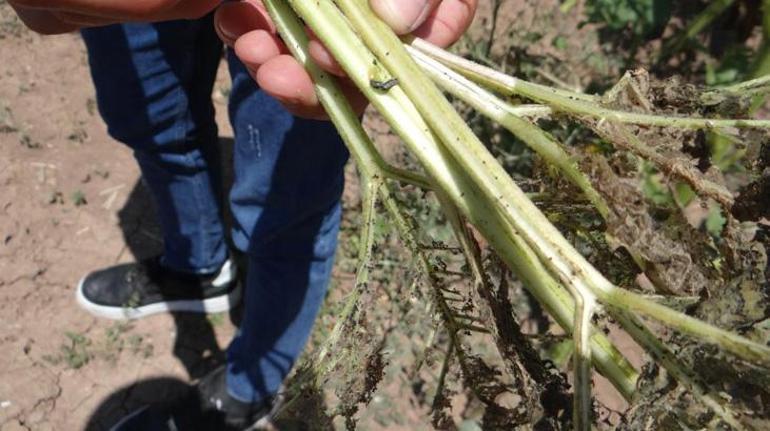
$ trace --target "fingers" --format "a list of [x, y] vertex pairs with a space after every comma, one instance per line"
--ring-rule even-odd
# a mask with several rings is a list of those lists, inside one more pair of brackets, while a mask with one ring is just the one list
[[398, 34], [406, 34], [411, 33], [439, 46], [445, 47], [451, 45], [465, 32], [472, 22], [477, 6], [478, 0], [369, 0], [371, 8]]
[[342, 68], [332, 55], [320, 41], [314, 38], [308, 43], [308, 52], [315, 63], [324, 70], [339, 77], [345, 77], [346, 74]]
[[397, 34], [404, 35], [415, 31], [428, 17], [442, 0], [370, 0], [370, 5], [373, 11], [394, 30]]
[[290, 55], [280, 55], [269, 60], [258, 68], [255, 78], [261, 89], [278, 100], [292, 113], [307, 118], [323, 118], [323, 112], [318, 101], [311, 78], [305, 69]]
[[272, 34], [276, 33], [275, 28], [269, 15], [260, 2], [252, 1], [242, 1], [240, 2], [230, 2], [222, 4], [217, 10], [215, 16], [215, 28], [221, 39], [230, 46], [233, 46], [238, 38], [247, 33], [254, 30], [265, 30]]
[[77, 30], [78, 26], [63, 21], [50, 11], [31, 9], [27, 9], [12, 5], [19, 17], [26, 26], [33, 31], [45, 35], [52, 35], [65, 33]]
[[[225, 3], [217, 11], [215, 18], [215, 27], [221, 38], [234, 49], [236, 55], [244, 64], [261, 89], [278, 100], [292, 113], [305, 118], [318, 119], [326, 119], [327, 117], [316, 95], [314, 85], [309, 75], [302, 65], [289, 55], [288, 49], [277, 34], [274, 26], [262, 4], [255, 0]], [[342, 69], [323, 46], [317, 40], [313, 40], [308, 47], [311, 55], [319, 66], [336, 75], [344, 76]], [[347, 91], [361, 113], [366, 105], [365, 98], [353, 90], [352, 85], [346, 85]]]
[[104, 18], [118, 22], [136, 21], [153, 22], [177, 19], [193, 19], [201, 17], [218, 6], [221, 0], [133, 0], [129, 1], [121, 0], [10, 0], [9, 2], [20, 7], [78, 14]]
[[56, 0], [9, 0], [9, 4], [15, 9], [24, 23], [32, 30], [42, 34], [58, 34], [76, 30], [80, 28], [100, 26], [121, 22], [139, 21], [144, 22], [155, 22], [178, 19], [192, 19], [200, 17], [213, 10], [221, 0]]
[[288, 49], [278, 36], [269, 15], [259, 2], [254, 1], [224, 3], [216, 12], [215, 27], [222, 40], [233, 48], [236, 55], [246, 67], [261, 89], [278, 100], [293, 114], [304, 118], [324, 119], [326, 116], [317, 98], [312, 80], [306, 70], [292, 57], [288, 53]]
[[457, 41], [465, 32], [471, 24], [474, 17], [478, 2], [477, 0], [443, 0], [431, 13], [426, 19], [413, 33], [416, 36], [424, 39], [440, 47], [446, 47]]
[[[328, 118], [317, 97], [312, 79], [303, 66], [288, 54], [288, 50], [279, 48], [284, 45], [276, 43], [276, 37], [263, 30], [255, 30], [240, 37], [236, 42], [234, 48], [236, 54], [246, 67], [261, 89], [279, 101], [293, 114], [301, 117], [320, 120]], [[368, 104], [368, 100], [358, 91], [354, 84], [347, 79], [343, 79], [339, 81], [341, 88], [348, 98], [356, 113], [362, 113]]]
[[224, 3], [217, 11], [215, 18], [215, 27], [221, 38], [234, 49], [236, 55], [244, 64], [258, 84], [264, 91], [277, 99], [295, 114], [307, 117], [312, 116], [319, 105], [310, 76], [300, 64], [288, 54], [288, 50], [277, 34], [268, 14], [259, 2], [253, 1]]
[[236, 56], [241, 60], [248, 69], [255, 73], [261, 66], [277, 56], [288, 53], [288, 50], [283, 43], [277, 36], [264, 30], [253, 30], [237, 38], [233, 46]]
[[[224, 41], [235, 49], [235, 53], [242, 61], [263, 90], [277, 99], [296, 115], [319, 119], [326, 117], [316, 95], [312, 81], [307, 71], [292, 57], [278, 35], [269, 15], [259, 0], [246, 0], [221, 4], [214, 19], [217, 31]], [[376, 13], [380, 16], [400, 34], [412, 33], [440, 46], [446, 46], [456, 41], [469, 26], [473, 18], [478, 0], [369, 0]], [[329, 52], [311, 33], [309, 52], [315, 63], [328, 72], [343, 77], [344, 72]], [[341, 85], [359, 114], [367, 105], [366, 99], [355, 88], [349, 80], [342, 80]]]

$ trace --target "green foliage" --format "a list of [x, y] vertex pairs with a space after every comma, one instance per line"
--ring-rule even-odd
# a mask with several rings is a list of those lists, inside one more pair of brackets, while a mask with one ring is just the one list
[[716, 86], [725, 85], [737, 82], [747, 77], [752, 63], [752, 58], [754, 54], [748, 47], [741, 45], [736, 45], [728, 48], [718, 61], [715, 61], [706, 65], [706, 84], [710, 86]]
[[128, 351], [132, 354], [146, 359], [152, 356], [154, 352], [154, 346], [142, 335], [129, 333], [134, 328], [127, 322], [120, 321], [114, 324], [106, 329], [102, 338], [95, 341], [86, 334], [70, 331], [65, 331], [66, 342], [61, 344], [57, 353], [52, 355], [45, 355], [41, 358], [52, 365], [64, 365], [70, 369], [79, 369], [96, 359], [100, 359], [112, 363], [116, 362], [121, 352]]
[[77, 190], [72, 193], [71, 198], [72, 201], [75, 206], [82, 206], [87, 204], [87, 200], [85, 195], [83, 191], [79, 190]]
[[736, 138], [716, 131], [713, 131], [707, 134], [707, 140], [710, 148], [711, 156], [711, 162], [723, 172], [736, 172], [745, 170], [741, 162], [746, 153], [745, 148]]
[[672, 11], [672, 2], [668, 0], [588, 0], [586, 4], [586, 13], [588, 21], [592, 23], [604, 23], [609, 30], [618, 31], [629, 29], [635, 36], [646, 37], [660, 31], [670, 19]]
[[721, 210], [718, 205], [712, 204], [705, 222], [705, 227], [707, 231], [713, 236], [717, 237], [721, 234], [724, 227], [727, 221]]
[[79, 369], [88, 363], [93, 357], [91, 350], [92, 341], [84, 334], [67, 331], [65, 334], [68, 342], [61, 344], [59, 353], [55, 355], [44, 355], [43, 359], [47, 362], [53, 365], [66, 364], [67, 367], [73, 369]]
[[657, 205], [666, 206], [673, 204], [672, 196], [668, 188], [661, 180], [662, 175], [657, 172], [651, 163], [647, 162], [643, 162], [641, 166], [642, 182], [642, 189], [646, 197], [652, 202]]

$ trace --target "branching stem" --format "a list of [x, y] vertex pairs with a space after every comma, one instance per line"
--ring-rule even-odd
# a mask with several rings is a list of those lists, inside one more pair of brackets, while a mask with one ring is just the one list
[[[337, 0], [345, 18], [330, 0], [288, 0], [292, 7], [322, 40], [358, 87], [383, 115], [414, 153], [425, 169], [428, 179], [394, 171], [386, 165], [361, 127], [359, 120], [330, 77], [311, 62], [307, 54], [307, 39], [301, 24], [283, 0], [264, 0], [291, 51], [309, 71], [315, 82], [319, 98], [349, 147], [367, 184], [374, 184], [371, 194], [379, 190], [380, 198], [400, 233], [432, 283], [432, 269], [414, 236], [414, 228], [402, 214], [385, 180], [391, 178], [429, 185], [453, 204], [485, 237], [503, 260], [515, 271], [561, 325], [576, 337], [582, 356], [580, 373], [585, 374], [586, 357], [590, 359], [628, 399], [633, 392], [637, 373], [601, 333], [592, 333], [590, 322], [595, 299], [602, 304], [648, 316], [679, 330], [715, 344], [745, 359], [765, 365], [770, 361], [770, 349], [649, 300], [641, 295], [615, 287], [584, 259], [530, 201], [472, 133], [435, 86], [411, 59], [398, 38], [377, 19], [366, 5], [356, 0]], [[478, 78], [485, 84], [504, 81], [525, 96], [548, 105], [556, 111], [626, 123], [695, 128], [726, 127], [769, 127], [770, 121], [672, 118], [610, 110], [597, 105], [591, 97], [535, 85], [523, 85], [514, 78], [491, 80], [485, 70]], [[454, 321], [438, 287], [434, 286], [437, 303], [453, 337], [462, 329], [478, 329]], [[396, 78], [400, 84], [384, 91], [369, 85], [374, 78], [380, 81]], [[448, 65], [469, 72], [446, 58], [446, 53], [437, 55], [418, 43], [414, 45]], [[574, 301], [559, 283], [569, 288], [578, 302], [577, 313]], [[514, 92], [501, 86], [507, 95]], [[581, 395], [581, 406], [587, 402]], [[372, 201], [366, 203], [373, 209]]]
[[637, 113], [605, 108], [594, 101], [590, 101], [570, 95], [564, 95], [561, 91], [547, 87], [534, 86], [517, 78], [508, 76], [495, 70], [472, 62], [440, 49], [421, 39], [413, 39], [411, 46], [423, 52], [474, 81], [506, 96], [515, 95], [528, 98], [551, 107], [555, 111], [581, 117], [587, 117], [607, 121], [639, 125], [695, 129], [709, 129], [733, 127], [740, 128], [770, 128], [770, 120], [728, 119], [717, 119], [669, 116]]
[[547, 162], [556, 166], [574, 184], [581, 189], [588, 199], [597, 209], [603, 218], [607, 217], [609, 210], [605, 201], [593, 187], [588, 179], [579, 169], [576, 163], [562, 147], [551, 137], [536, 125], [524, 120], [514, 113], [516, 108], [511, 106], [456, 72], [437, 61], [417, 50], [407, 46], [409, 51], [432, 79], [445, 90], [467, 103], [484, 115], [500, 124], [516, 136], [543, 158]]

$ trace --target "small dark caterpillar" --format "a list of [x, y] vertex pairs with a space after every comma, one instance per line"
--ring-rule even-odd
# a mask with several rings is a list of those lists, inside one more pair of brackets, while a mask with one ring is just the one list
[[399, 84], [398, 79], [391, 79], [386, 81], [370, 80], [370, 84], [372, 88], [383, 91], [387, 91]]

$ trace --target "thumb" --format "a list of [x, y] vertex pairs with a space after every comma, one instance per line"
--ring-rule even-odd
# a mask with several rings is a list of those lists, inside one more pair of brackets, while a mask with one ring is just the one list
[[369, 0], [370, 5], [374, 12], [398, 34], [402, 35], [410, 33], [423, 24], [433, 10], [437, 7], [441, 0]]

